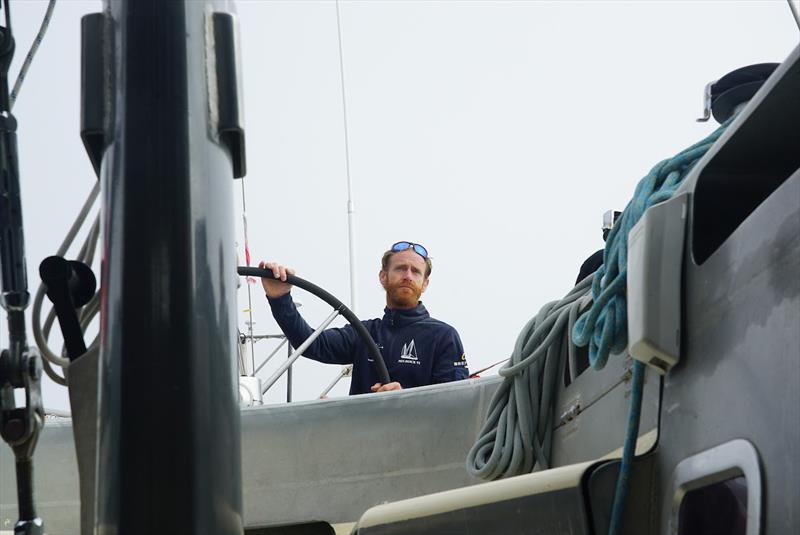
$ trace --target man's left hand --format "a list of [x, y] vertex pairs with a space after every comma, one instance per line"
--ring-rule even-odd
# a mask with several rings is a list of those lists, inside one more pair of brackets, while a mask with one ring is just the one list
[[381, 383], [375, 383], [371, 388], [371, 392], [384, 392], [389, 391], [402, 390], [403, 388], [399, 382], [391, 382], [381, 386]]

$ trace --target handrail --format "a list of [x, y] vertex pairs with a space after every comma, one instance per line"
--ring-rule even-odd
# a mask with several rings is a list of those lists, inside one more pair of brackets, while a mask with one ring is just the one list
[[282, 340], [278, 346], [272, 351], [260, 365], [253, 370], [252, 375], [254, 376], [274, 357], [283, 346], [287, 343], [288, 339], [284, 336]]
[[297, 348], [296, 352], [291, 355], [288, 360], [281, 365], [265, 383], [262, 388], [262, 395], [266, 393], [277, 381], [292, 365], [324, 330], [339, 314], [340, 310], [334, 310], [318, 328]]

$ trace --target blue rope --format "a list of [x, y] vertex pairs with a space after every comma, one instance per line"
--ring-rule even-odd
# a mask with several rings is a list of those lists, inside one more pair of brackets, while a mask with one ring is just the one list
[[641, 411], [641, 405], [645, 372], [645, 364], [639, 361], [633, 361], [633, 374], [629, 416], [619, 473], [616, 485], [609, 531], [609, 535], [615, 535], [621, 531], [622, 521], [627, 500], [627, 495], [629, 487], [630, 466], [634, 456], [638, 436]]
[[[595, 274], [592, 283], [593, 305], [579, 317], [571, 333], [574, 344], [580, 346], [589, 345], [589, 362], [594, 369], [602, 369], [606, 364], [610, 353], [619, 353], [625, 350], [628, 344], [626, 287], [627, 283], [627, 239], [630, 231], [650, 206], [670, 199], [693, 167], [732, 122], [732, 117], [710, 135], [671, 158], [661, 161], [638, 183], [633, 197], [608, 235], [604, 252], [604, 262]], [[642, 395], [646, 365], [634, 360], [633, 369], [632, 388], [628, 421], [619, 473], [616, 484], [609, 535], [615, 535], [620, 532], [629, 488], [630, 468], [634, 455], [639, 429]]]
[[706, 138], [669, 159], [660, 162], [638, 183], [633, 197], [608, 235], [604, 252], [604, 262], [595, 273], [592, 283], [593, 305], [580, 316], [572, 332], [573, 342], [579, 346], [589, 345], [589, 360], [592, 367], [599, 370], [605, 366], [610, 353], [620, 353], [627, 348], [627, 304], [626, 300], [627, 252], [627, 240], [629, 232], [650, 206], [668, 200], [675, 192], [694, 165], [708, 150], [730, 124], [732, 117]]

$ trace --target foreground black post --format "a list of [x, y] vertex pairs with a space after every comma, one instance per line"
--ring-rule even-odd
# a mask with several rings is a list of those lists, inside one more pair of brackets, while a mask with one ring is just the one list
[[235, 278], [231, 176], [244, 174], [243, 136], [238, 115], [237, 73], [231, 15], [207, 11], [208, 3], [189, 0], [124, 0], [107, 2], [106, 13], [84, 19], [84, 36], [101, 40], [102, 52], [84, 42], [84, 83], [82, 135], [101, 179], [104, 219], [102, 332], [95, 534], [186, 533], [233, 534], [242, 532], [240, 425], [236, 380]]

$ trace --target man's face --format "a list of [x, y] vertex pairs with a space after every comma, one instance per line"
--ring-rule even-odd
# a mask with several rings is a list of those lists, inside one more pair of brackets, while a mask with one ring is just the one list
[[392, 308], [412, 308], [416, 307], [422, 294], [427, 287], [429, 280], [425, 277], [426, 267], [425, 260], [417, 253], [410, 249], [395, 254], [390, 258], [386, 271], [381, 270], [379, 274], [380, 282], [386, 291], [387, 299], [387, 305]]

